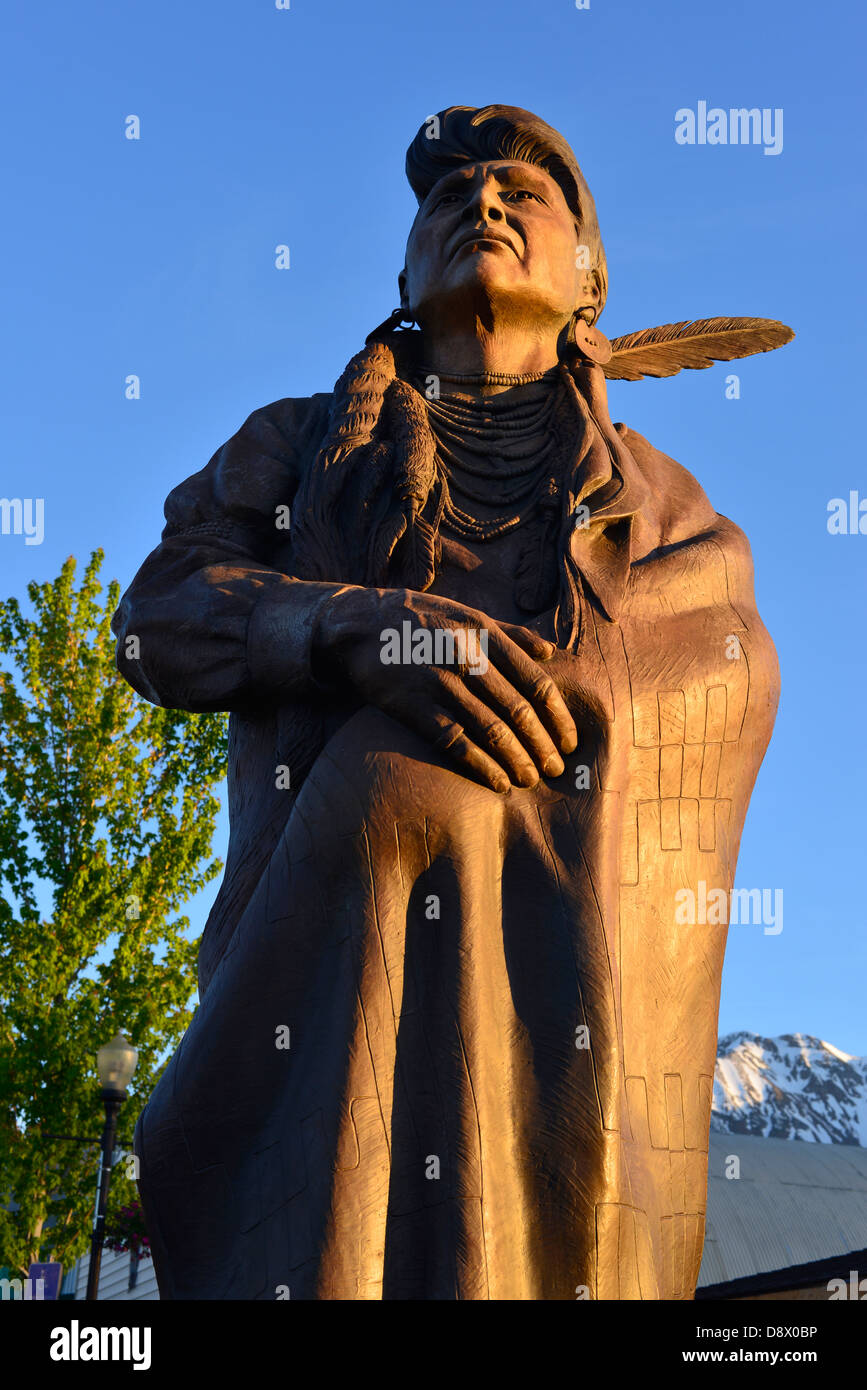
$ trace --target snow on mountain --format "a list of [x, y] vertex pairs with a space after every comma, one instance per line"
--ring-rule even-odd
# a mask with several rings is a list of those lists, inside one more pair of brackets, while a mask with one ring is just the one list
[[855, 1144], [867, 1147], [867, 1058], [852, 1057], [826, 1042], [803, 1033], [767, 1038], [748, 1032], [735, 1032], [720, 1039], [714, 1081], [711, 1127], [713, 1131], [829, 1143]]

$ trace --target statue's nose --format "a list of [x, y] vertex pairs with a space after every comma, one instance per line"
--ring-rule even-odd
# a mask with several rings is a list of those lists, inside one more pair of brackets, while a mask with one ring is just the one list
[[468, 202], [462, 214], [462, 220], [469, 221], [496, 222], [504, 220], [504, 213], [496, 201], [494, 194], [482, 185]]

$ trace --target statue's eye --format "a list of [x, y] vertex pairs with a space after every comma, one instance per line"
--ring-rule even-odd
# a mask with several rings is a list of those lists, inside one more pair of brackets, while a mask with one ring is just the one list
[[445, 204], [452, 202], [460, 201], [459, 195], [453, 193], [440, 196], [433, 205], [433, 210], [436, 210]]
[[525, 189], [516, 189], [505, 192], [502, 196], [507, 199], [512, 200], [516, 200], [531, 199], [542, 202], [543, 200], [535, 192]]

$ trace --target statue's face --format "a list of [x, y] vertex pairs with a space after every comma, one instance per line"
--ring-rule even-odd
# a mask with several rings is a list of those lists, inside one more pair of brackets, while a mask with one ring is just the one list
[[540, 328], [560, 330], [576, 309], [599, 302], [593, 273], [579, 266], [579, 237], [575, 219], [558, 184], [544, 170], [524, 162], [503, 160], [464, 165], [444, 176], [431, 190], [416, 216], [407, 244], [406, 267], [401, 277], [402, 303], [413, 310], [421, 328], [435, 330], [475, 315], [538, 320]]

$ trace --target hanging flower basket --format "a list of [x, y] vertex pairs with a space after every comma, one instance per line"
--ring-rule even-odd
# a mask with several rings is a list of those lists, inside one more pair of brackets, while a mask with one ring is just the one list
[[145, 1229], [143, 1212], [139, 1203], [135, 1202], [120, 1209], [112, 1222], [111, 1229], [106, 1235], [104, 1243], [105, 1248], [117, 1253], [128, 1252], [139, 1258], [151, 1257], [149, 1238]]

